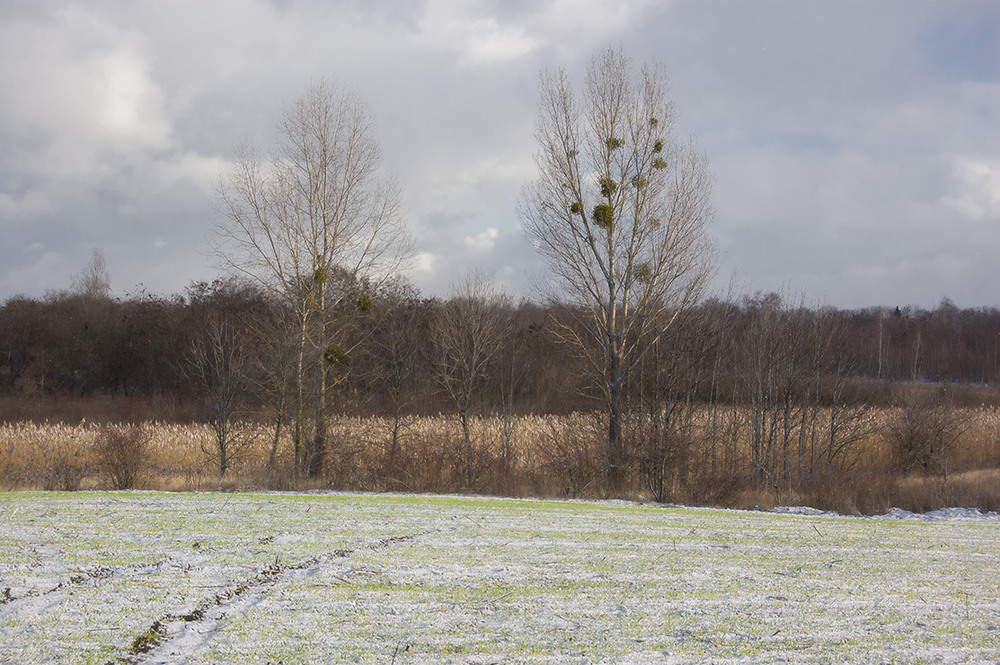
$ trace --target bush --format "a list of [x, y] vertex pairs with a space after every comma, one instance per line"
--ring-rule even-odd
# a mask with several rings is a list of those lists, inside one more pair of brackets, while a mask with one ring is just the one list
[[553, 420], [546, 423], [546, 430], [542, 430], [538, 449], [541, 473], [556, 482], [556, 494], [574, 498], [594, 494], [592, 486], [601, 476], [606, 469], [604, 465], [605, 459], [599, 421], [587, 422], [586, 417], [580, 417], [576, 423], [561, 423]]
[[687, 441], [681, 436], [649, 427], [641, 427], [629, 435], [627, 445], [629, 449], [637, 451], [636, 464], [643, 489], [650, 492], [654, 501], [662, 503], [676, 501], [678, 490], [688, 479], [685, 472], [688, 466], [691, 448]]
[[902, 403], [888, 423], [886, 435], [896, 454], [899, 467], [904, 477], [916, 470], [928, 475], [947, 475], [952, 456], [958, 451], [960, 440], [966, 428], [967, 416], [954, 407], [950, 396], [931, 394], [915, 389], [910, 389], [903, 394]]
[[75, 491], [80, 489], [84, 475], [84, 465], [80, 462], [78, 450], [70, 453], [61, 452], [55, 457], [43, 477], [42, 482], [43, 489], [50, 491]]
[[104, 476], [112, 489], [119, 490], [138, 487], [148, 466], [148, 452], [150, 436], [149, 430], [144, 425], [126, 424], [124, 425], [106, 425], [101, 427], [95, 443], [95, 455], [99, 472]]

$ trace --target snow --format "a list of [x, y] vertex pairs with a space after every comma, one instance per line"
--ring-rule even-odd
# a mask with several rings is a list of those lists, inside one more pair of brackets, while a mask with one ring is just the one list
[[836, 515], [836, 513], [829, 512], [806, 506], [778, 506], [773, 508], [772, 512], [781, 514], [802, 515], [808, 515], [812, 516], [821, 515]]
[[757, 663], [1000, 662], [1000, 524], [996, 515], [955, 508], [920, 516], [896, 510], [878, 519], [859, 519], [788, 506], [771, 513], [652, 506], [623, 502], [524, 501], [471, 497], [327, 494], [256, 494], [228, 495], [133, 493], [17, 494], [0, 494], [0, 662], [35, 663], [408, 663]]
[[[977, 508], [950, 507], [939, 509], [925, 513], [916, 513], [898, 508], [892, 508], [887, 514], [872, 516], [866, 519], [893, 520], [930, 521], [983, 520], [1000, 520], [1000, 514], [992, 511], [984, 513]], [[806, 506], [776, 506], [771, 512], [779, 514], [811, 516], [842, 517], [837, 512], [825, 511]]]

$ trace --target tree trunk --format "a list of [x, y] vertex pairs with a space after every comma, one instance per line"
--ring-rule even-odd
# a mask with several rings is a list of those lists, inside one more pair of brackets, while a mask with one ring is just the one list
[[299, 315], [300, 335], [298, 347], [296, 370], [296, 417], [294, 437], [294, 468], [297, 474], [302, 467], [304, 442], [304, 426], [305, 402], [304, 391], [305, 349], [307, 341], [307, 312], [305, 303], [303, 303], [302, 310]]
[[326, 460], [327, 450], [325, 414], [327, 380], [327, 359], [326, 355], [327, 343], [325, 310], [326, 306], [326, 278], [325, 271], [321, 275], [319, 271], [325, 269], [321, 268], [317, 271], [317, 278], [319, 282], [319, 307], [318, 314], [319, 320], [317, 345], [319, 349], [318, 365], [316, 379], [315, 412], [315, 431], [308, 472], [310, 477], [316, 477], [320, 475]]
[[611, 493], [620, 492], [624, 485], [625, 467], [625, 457], [622, 433], [621, 386], [620, 362], [616, 353], [612, 353], [610, 359], [609, 386], [609, 406], [608, 475], [609, 489]]
[[471, 490], [473, 483], [473, 460], [472, 445], [468, 421], [468, 406], [464, 405], [460, 410], [460, 418], [463, 432], [466, 454], [466, 488]]

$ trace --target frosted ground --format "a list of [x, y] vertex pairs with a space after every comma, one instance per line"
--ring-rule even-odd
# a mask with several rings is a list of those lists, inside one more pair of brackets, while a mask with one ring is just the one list
[[899, 512], [881, 519], [855, 519], [791, 510], [763, 513], [643, 506], [619, 502], [566, 502], [437, 497], [287, 494], [10, 493], [0, 495], [0, 663], [691, 663], [931, 663], [1000, 663], [1000, 520], [966, 511], [940, 512], [930, 518]]

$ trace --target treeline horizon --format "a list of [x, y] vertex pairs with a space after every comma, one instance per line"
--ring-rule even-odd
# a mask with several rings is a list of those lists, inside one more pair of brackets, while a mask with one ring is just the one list
[[[637, 374], [628, 378], [629, 393], [634, 400], [659, 375], [677, 383], [704, 383], [704, 373], [715, 371], [717, 384], [693, 392], [694, 400], [742, 403], [735, 377], [763, 352], [767, 361], [799, 364], [798, 371], [855, 380], [852, 398], [876, 406], [892, 406], [892, 392], [878, 387], [896, 383], [950, 384], [984, 388], [1000, 384], [1000, 307], [959, 308], [946, 297], [932, 311], [914, 306], [847, 309], [811, 304], [802, 297], [758, 292], [722, 300], [713, 296], [682, 312], [669, 324]], [[169, 398], [198, 401], [204, 392], [191, 377], [194, 350], [220, 321], [232, 321], [239, 346], [265, 353], [274, 340], [262, 343], [289, 314], [284, 304], [247, 279], [223, 278], [193, 282], [182, 294], [158, 295], [141, 292], [116, 299], [104, 292], [53, 291], [40, 298], [15, 295], [0, 304], [0, 397], [117, 397]], [[370, 311], [358, 311], [356, 302], [341, 300], [337, 366], [335, 412], [382, 414], [406, 393], [419, 396], [398, 406], [406, 413], [431, 414], [449, 410], [452, 405], [435, 365], [435, 324], [448, 304], [470, 296], [424, 297], [408, 283], [393, 280], [388, 288], [370, 288]], [[573, 305], [505, 299], [488, 303], [499, 310], [497, 324], [504, 330], [505, 357], [518, 359], [516, 390], [512, 393], [494, 375], [477, 384], [471, 409], [484, 414], [496, 413], [502, 403], [520, 413], [558, 413], [599, 408], [599, 386], [589, 385], [580, 350], [565, 342], [553, 322]], [[405, 385], [392, 385], [381, 373], [398, 374], [405, 361]], [[260, 392], [247, 388], [239, 398], [249, 403], [266, 401]], [[991, 397], [977, 392], [967, 400], [974, 406]]]

